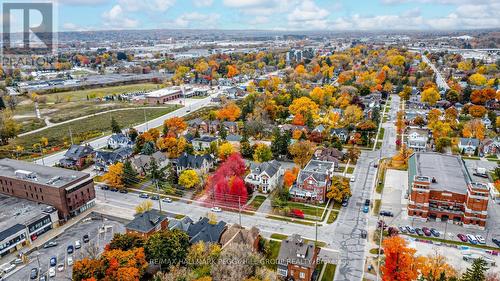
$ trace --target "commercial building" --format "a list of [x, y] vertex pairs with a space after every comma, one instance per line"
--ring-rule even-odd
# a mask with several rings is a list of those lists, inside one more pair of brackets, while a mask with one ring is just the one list
[[171, 101], [177, 99], [182, 98], [183, 94], [182, 89], [178, 87], [173, 87], [171, 88], [166, 88], [162, 89], [149, 93], [145, 95], [146, 103], [151, 104], [163, 104], [169, 101]]
[[0, 159], [0, 193], [9, 196], [21, 198], [36, 202], [50, 205], [54, 207], [58, 210], [60, 219], [66, 220], [81, 213], [95, 204], [95, 196], [94, 183], [92, 178], [89, 174], [77, 171], [45, 166], [23, 161], [8, 159]]
[[59, 219], [57, 210], [51, 206], [9, 196], [0, 195], [0, 257], [20, 249], [24, 246], [29, 244], [48, 231], [58, 226]]
[[463, 161], [460, 157], [435, 153], [416, 152], [410, 157], [408, 165], [409, 196], [408, 209], [408, 215], [411, 216], [440, 221], [450, 221], [457, 224], [463, 224], [464, 226], [484, 228], [486, 224], [489, 194], [488, 186], [482, 183], [477, 183], [472, 181]]

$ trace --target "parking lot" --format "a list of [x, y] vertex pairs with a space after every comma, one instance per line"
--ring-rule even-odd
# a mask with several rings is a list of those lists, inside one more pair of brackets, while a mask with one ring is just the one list
[[[47, 248], [42, 247], [28, 255], [26, 263], [19, 265], [14, 272], [5, 276], [4, 279], [9, 281], [30, 280], [30, 276], [32, 268], [39, 268], [40, 273], [35, 280], [39, 280], [43, 275], [48, 280], [71, 280], [72, 272], [72, 265], [68, 263], [68, 257], [74, 261], [87, 257], [94, 257], [103, 251], [104, 247], [112, 238], [115, 233], [125, 233], [124, 223], [122, 222], [104, 218], [98, 215], [89, 215], [80, 222], [68, 229], [61, 235], [47, 242], [54, 242], [58, 245]], [[54, 269], [55, 273], [55, 277], [49, 277], [50, 260], [53, 256], [57, 259], [56, 265]], [[71, 245], [74, 247], [77, 240], [81, 242], [81, 248], [77, 249], [75, 248], [73, 254], [68, 254], [67, 248]], [[85, 243], [81, 240], [85, 234], [89, 236], [89, 242]]]

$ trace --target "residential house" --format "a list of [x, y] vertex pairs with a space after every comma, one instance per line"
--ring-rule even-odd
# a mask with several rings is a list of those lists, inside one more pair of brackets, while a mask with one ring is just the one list
[[[224, 121], [223, 123], [222, 121], [222, 126], [224, 126], [227, 132], [231, 134], [235, 134], [238, 133], [238, 126], [236, 122], [228, 121]], [[218, 128], [219, 130], [221, 129], [219, 128]]]
[[478, 148], [480, 143], [478, 139], [474, 138], [460, 138], [460, 140], [458, 146], [462, 154], [473, 155]]
[[345, 157], [345, 153], [344, 153], [336, 148], [330, 147], [321, 147], [317, 149], [316, 149], [314, 153], [314, 159], [318, 160], [323, 161], [335, 162], [335, 165], [338, 166], [338, 162], [343, 160]]
[[324, 202], [327, 190], [330, 186], [331, 180], [335, 167], [335, 162], [312, 160], [298, 173], [297, 181], [290, 190], [290, 195], [294, 201], [321, 203]]
[[344, 128], [336, 128], [338, 129], [333, 128], [330, 130], [330, 134], [332, 137], [336, 137], [343, 142], [345, 142], [348, 140], [349, 134], [348, 130]]
[[427, 143], [429, 139], [429, 130], [425, 128], [413, 127], [408, 127], [406, 134], [407, 134], [407, 147], [413, 149], [413, 151], [426, 151], [427, 147]]
[[178, 174], [187, 169], [195, 170], [199, 174], [206, 174], [214, 165], [215, 160], [213, 156], [209, 154], [199, 155], [195, 155], [184, 153], [178, 158], [173, 160], [173, 163]]
[[108, 148], [112, 149], [116, 149], [126, 147], [131, 148], [135, 144], [131, 141], [129, 137], [122, 133], [117, 134], [115, 133], [108, 138], [107, 143]]
[[168, 229], [168, 218], [166, 214], [159, 211], [155, 209], [150, 210], [136, 215], [132, 221], [125, 226], [127, 234], [136, 234], [142, 237], [148, 238], [154, 233], [159, 231]]
[[232, 147], [238, 148], [240, 147], [240, 143], [242, 139], [242, 135], [230, 134], [226, 137], [226, 141], [231, 144], [234, 146]]
[[277, 260], [277, 275], [287, 280], [308, 281], [313, 280], [313, 274], [315, 270], [320, 249], [315, 246], [314, 242], [310, 241], [305, 241], [299, 234], [293, 234], [292, 236], [281, 242], [281, 244]]
[[285, 125], [280, 125], [279, 128], [281, 132], [285, 132], [288, 131], [293, 133], [295, 131], [303, 131], [301, 132], [307, 133], [309, 132], [309, 128], [308, 130], [307, 126], [298, 125], [288, 124], [283, 124]]
[[64, 155], [62, 159], [59, 161], [59, 165], [65, 168], [76, 169], [81, 170], [94, 159], [95, 152], [93, 148], [89, 145], [71, 145]]
[[493, 139], [488, 138], [482, 141], [480, 147], [480, 152], [484, 155], [499, 155], [500, 153], [500, 136], [499, 138], [498, 136]]
[[169, 222], [168, 226], [169, 230], [172, 230], [177, 229], [186, 232], [188, 231], [189, 227], [193, 222], [193, 221], [190, 217], [186, 216], [181, 219], [177, 219], [173, 218], [169, 220]]
[[492, 129], [493, 125], [492, 127], [492, 122], [489, 118], [485, 116], [482, 120], [483, 123], [487, 129]]
[[322, 134], [326, 129], [324, 125], [321, 124], [317, 126], [312, 130], [312, 133], [317, 133]]
[[238, 87], [232, 87], [227, 89], [226, 88], [225, 92], [230, 99], [236, 99], [245, 95], [245, 91], [242, 89]]
[[107, 171], [109, 166], [118, 162], [123, 162], [131, 156], [133, 152], [132, 148], [128, 147], [123, 147], [113, 151], [108, 151], [100, 150], [96, 151], [94, 163], [94, 169], [101, 171]]
[[220, 220], [217, 224], [212, 224], [207, 217], [203, 217], [198, 221], [190, 225], [187, 232], [190, 239], [190, 243], [194, 244], [201, 241], [207, 243], [219, 243], [223, 232], [226, 230], [226, 222]]
[[252, 163], [250, 166], [250, 172], [245, 178], [245, 183], [246, 183], [254, 187], [254, 190], [258, 190], [264, 193], [268, 193], [272, 191], [275, 187], [279, 185], [280, 178], [283, 174], [283, 170], [280, 163], [275, 160], [261, 163]]
[[197, 131], [200, 133], [209, 133], [209, 129], [208, 124], [207, 122], [200, 118], [196, 118], [188, 121], [188, 125], [190, 129], [190, 131]]
[[249, 229], [247, 229], [238, 224], [233, 224], [227, 229], [223, 233], [221, 237], [220, 242], [223, 248], [231, 244], [243, 244], [248, 246], [255, 251], [258, 251], [260, 238], [261, 238], [259, 229], [254, 226]]
[[132, 165], [135, 170], [139, 173], [143, 175], [145, 175], [148, 171], [149, 170], [152, 159], [157, 163], [160, 169], [166, 167], [169, 163], [169, 159], [161, 151], [157, 151], [150, 155], [144, 155], [142, 154], [136, 155], [132, 161]]
[[194, 149], [198, 151], [201, 151], [210, 148], [212, 143], [217, 143], [218, 139], [217, 137], [207, 136], [203, 136], [199, 138], [194, 138], [191, 143], [192, 143]]

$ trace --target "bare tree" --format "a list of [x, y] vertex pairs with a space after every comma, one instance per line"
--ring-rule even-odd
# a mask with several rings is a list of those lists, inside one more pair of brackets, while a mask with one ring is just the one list
[[214, 281], [235, 280], [243, 280], [255, 275], [257, 268], [262, 266], [261, 262], [262, 258], [259, 254], [255, 253], [251, 247], [247, 245], [234, 243], [225, 248], [220, 257], [217, 263], [212, 266], [211, 274]]

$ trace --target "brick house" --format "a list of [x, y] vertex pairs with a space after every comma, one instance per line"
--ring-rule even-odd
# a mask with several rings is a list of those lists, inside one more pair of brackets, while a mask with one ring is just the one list
[[320, 249], [316, 247], [312, 241], [306, 242], [299, 234], [294, 234], [286, 240], [283, 240], [281, 244], [277, 262], [277, 272], [278, 276], [287, 280], [306, 281], [311, 281], [316, 267], [318, 254]]
[[95, 156], [95, 152], [93, 148], [89, 145], [71, 145], [64, 155], [64, 157], [59, 161], [59, 165], [65, 168], [81, 170], [88, 164], [93, 161]]
[[290, 190], [290, 195], [293, 201], [305, 202], [320, 203], [324, 202], [327, 190], [330, 186], [331, 180], [335, 167], [335, 163], [328, 161], [312, 160], [298, 173], [296, 184], [293, 185]]
[[247, 229], [238, 224], [233, 224], [223, 232], [220, 239], [220, 243], [224, 248], [231, 244], [242, 244], [247, 245], [255, 251], [258, 251], [260, 238], [261, 238], [259, 229], [254, 226], [253, 228]]
[[168, 218], [166, 214], [154, 209], [152, 209], [143, 213], [136, 215], [132, 221], [131, 221], [125, 226], [127, 234], [136, 234], [141, 236], [145, 238], [149, 237], [156, 232], [168, 229]]
[[410, 157], [408, 171], [409, 191], [408, 215], [410, 216], [439, 221], [449, 221], [471, 227], [484, 228], [486, 224], [489, 196], [488, 198], [489, 191], [487, 185], [480, 183], [472, 182], [469, 174], [461, 158], [453, 155], [446, 155], [435, 153], [421, 153], [417, 152]]

